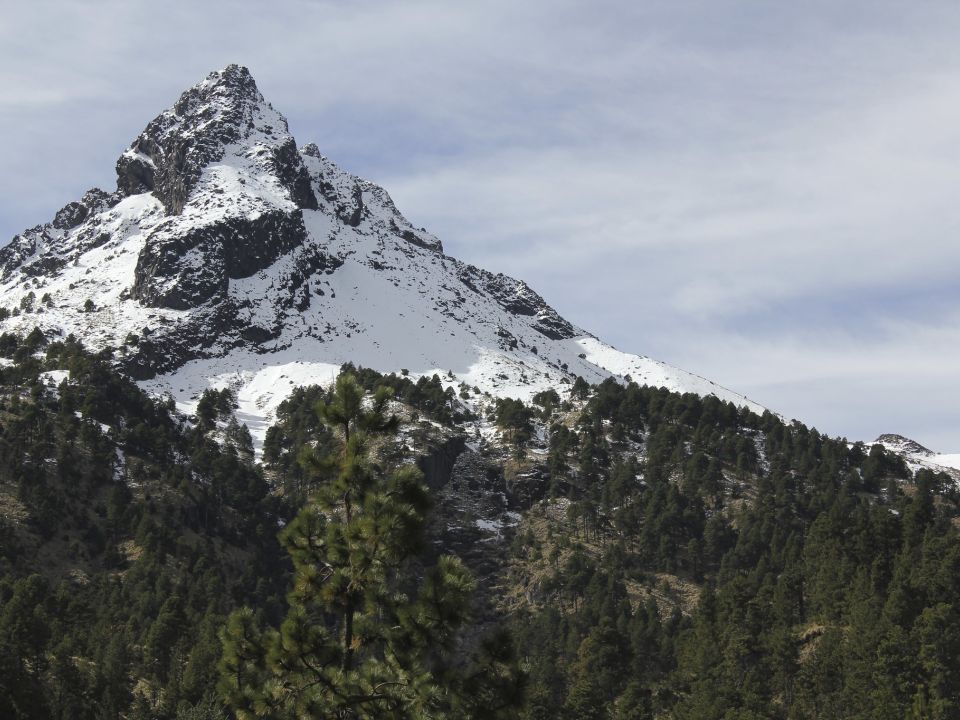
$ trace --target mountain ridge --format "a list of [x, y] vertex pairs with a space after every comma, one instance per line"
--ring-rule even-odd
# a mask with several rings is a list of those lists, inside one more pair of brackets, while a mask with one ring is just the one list
[[898, 434], [886, 433], [877, 437], [873, 444], [880, 444], [886, 449], [903, 457], [911, 470], [915, 472], [921, 469], [928, 469], [938, 472], [943, 472], [953, 478], [956, 482], [960, 483], [960, 454], [938, 453], [911, 439]]
[[610, 376], [720, 398], [761, 413], [765, 408], [704, 378], [645, 357], [620, 352], [564, 319], [524, 282], [483, 270], [446, 255], [439, 239], [406, 220], [385, 190], [340, 168], [310, 143], [299, 149], [284, 119], [263, 97], [247, 68], [231, 64], [183, 93], [174, 105], [151, 121], [117, 160], [117, 191], [92, 190], [59, 211], [52, 222], [24, 231], [0, 252], [0, 305], [9, 308], [1, 329], [26, 332], [36, 326], [50, 336], [74, 334], [93, 349], [114, 349], [121, 368], [156, 394], [171, 394], [183, 410], [190, 413], [204, 388], [232, 386], [254, 434], [268, 424], [277, 405], [294, 385], [329, 381], [343, 362], [353, 362], [386, 372], [408, 371], [413, 376], [440, 374], [448, 384], [526, 400], [539, 391], [571, 384], [577, 375], [593, 383]]

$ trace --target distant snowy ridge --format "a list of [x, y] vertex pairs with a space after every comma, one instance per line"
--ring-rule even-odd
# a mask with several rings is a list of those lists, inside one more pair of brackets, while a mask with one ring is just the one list
[[338, 168], [313, 145], [298, 148], [283, 117], [264, 100], [247, 69], [232, 64], [184, 93], [174, 106], [153, 120], [117, 162], [118, 188], [112, 194], [96, 189], [58, 212], [53, 222], [27, 230], [0, 251], [0, 305], [17, 314], [0, 322], [2, 330], [28, 332], [36, 325], [51, 336], [76, 335], [93, 349], [114, 348], [123, 368], [154, 394], [171, 394], [183, 411], [191, 412], [204, 388], [231, 386], [238, 394], [241, 415], [259, 443], [279, 403], [298, 385], [329, 382], [344, 361], [386, 372], [406, 370], [412, 376], [439, 374], [448, 384], [526, 400], [548, 387], [563, 391], [577, 375], [592, 383], [613, 376], [681, 392], [712, 395], [762, 413], [762, 406], [700, 377], [649, 358], [618, 351], [565, 320], [525, 283], [471, 266], [444, 254], [440, 241], [402, 216], [385, 190]]
[[879, 444], [888, 450], [902, 456], [911, 470], [928, 469], [938, 472], [944, 472], [960, 482], [960, 454], [951, 454], [937, 453], [908, 438], [894, 434], [883, 434], [876, 439], [875, 444]]

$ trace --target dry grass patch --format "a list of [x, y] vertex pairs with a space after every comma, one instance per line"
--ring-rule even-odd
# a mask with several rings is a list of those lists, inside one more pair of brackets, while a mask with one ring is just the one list
[[9, 524], [15, 526], [22, 526], [29, 519], [29, 513], [26, 507], [18, 498], [6, 491], [0, 491], [0, 517]]

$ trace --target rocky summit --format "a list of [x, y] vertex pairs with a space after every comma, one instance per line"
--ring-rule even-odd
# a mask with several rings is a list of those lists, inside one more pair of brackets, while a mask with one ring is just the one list
[[579, 375], [592, 383], [613, 375], [678, 391], [712, 395], [762, 411], [755, 403], [699, 377], [645, 357], [620, 352], [564, 319], [525, 283], [466, 264], [445, 254], [440, 240], [405, 219], [384, 189], [340, 169], [311, 143], [299, 148], [283, 116], [264, 99], [248, 69], [232, 64], [183, 93], [173, 106], [153, 119], [117, 161], [117, 189], [111, 192], [95, 189], [61, 209], [50, 223], [24, 231], [0, 252], [0, 304], [9, 310], [2, 329], [24, 333], [37, 326], [49, 337], [75, 335], [92, 349], [112, 349], [122, 370], [156, 394], [170, 393], [184, 411], [191, 411], [205, 387], [232, 387], [240, 401], [241, 415], [259, 440], [278, 403], [297, 385], [329, 381], [346, 361], [383, 371], [406, 371], [412, 376], [440, 374], [445, 382], [468, 385], [498, 396], [528, 397], [548, 387], [562, 388]]

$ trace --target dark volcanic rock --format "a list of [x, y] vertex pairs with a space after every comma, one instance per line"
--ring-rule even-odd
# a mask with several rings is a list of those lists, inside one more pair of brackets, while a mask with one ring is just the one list
[[215, 298], [224, 298], [230, 280], [247, 277], [269, 266], [282, 255], [303, 244], [307, 236], [300, 211], [288, 214], [281, 211], [273, 211], [252, 219], [239, 217], [229, 218], [221, 222], [171, 233], [171, 221], [161, 224], [147, 240], [136, 265], [132, 296], [148, 306], [183, 310], [197, 307]]
[[274, 171], [284, 186], [288, 188], [291, 198], [301, 209], [318, 209], [317, 199], [313, 192], [310, 176], [300, 159], [295, 141], [291, 138], [273, 150], [273, 157], [272, 162]]
[[521, 510], [529, 509], [534, 503], [544, 499], [547, 495], [550, 483], [550, 474], [548, 468], [543, 465], [536, 465], [526, 471], [518, 474], [511, 481], [506, 484], [506, 490], [511, 508]]
[[[219, 356], [233, 348], [241, 346], [262, 348], [264, 343], [275, 341], [283, 330], [285, 313], [292, 308], [301, 309], [309, 304], [309, 279], [318, 273], [332, 272], [344, 262], [314, 246], [296, 246], [291, 253], [288, 273], [277, 276], [271, 290], [271, 313], [242, 296], [231, 296], [227, 291], [232, 277], [223, 273], [217, 276], [221, 289], [215, 298], [194, 308], [191, 313], [177, 322], [144, 329], [138, 346], [128, 349], [122, 363], [126, 371], [138, 380], [146, 380], [179, 367], [190, 360]], [[170, 278], [153, 277], [158, 286], [164, 287]], [[293, 235], [286, 235], [286, 242], [293, 242]], [[182, 275], [175, 274], [176, 282], [184, 279]], [[273, 250], [281, 253], [283, 244]], [[251, 312], [257, 316], [256, 321], [251, 320]], [[194, 272], [192, 280], [200, 276]]]
[[361, 187], [358, 185], [354, 187], [352, 195], [352, 203], [348, 208], [338, 207], [338, 215], [346, 224], [352, 227], [358, 227], [362, 219], [364, 210], [363, 193]]
[[240, 140], [260, 97], [255, 82], [246, 69], [232, 64], [221, 72], [211, 74], [206, 82], [183, 93], [173, 108], [154, 119], [120, 159], [117, 166], [119, 189], [129, 194], [151, 190], [170, 213], [176, 214], [181, 211], [192, 188], [206, 165], [222, 157], [225, 145]]
[[874, 442], [898, 447], [901, 451], [924, 456], [934, 455], [933, 451], [911, 439], [898, 434], [881, 434]]
[[[25, 275], [32, 277], [50, 274], [62, 268], [67, 259], [61, 256], [63, 235], [81, 225], [88, 217], [113, 207], [121, 199], [119, 193], [109, 193], [94, 187], [85, 193], [81, 200], [69, 203], [58, 211], [50, 223], [34, 227], [14, 237], [9, 244], [0, 249], [0, 277], [7, 278], [13, 271], [21, 266]], [[86, 249], [97, 246], [81, 233], [74, 244], [74, 249], [82, 245]]]
[[38, 226], [13, 237], [10, 243], [0, 249], [0, 268], [2, 268], [2, 279], [6, 280], [14, 270], [21, 266], [24, 261], [35, 253], [38, 244], [45, 235], [45, 227]]
[[539, 332], [550, 339], [557, 340], [576, 337], [578, 333], [576, 329], [547, 304], [542, 297], [525, 284], [502, 274], [496, 274], [468, 265], [461, 265], [458, 274], [461, 281], [473, 290], [489, 295], [506, 311], [519, 316], [536, 316], [536, 321], [533, 326]]
[[236, 307], [231, 302], [223, 302], [206, 307], [192, 314], [189, 319], [177, 325], [146, 327], [132, 352], [118, 360], [120, 367], [135, 380], [148, 380], [159, 374], [173, 370], [194, 359], [216, 355], [211, 349], [216, 345], [219, 350], [240, 345], [242, 341], [240, 335], [244, 327], [238, 316]]
[[80, 202], [72, 202], [67, 205], [57, 212], [52, 223], [53, 227], [66, 230], [78, 226], [88, 215], [89, 209]]
[[424, 474], [425, 481], [430, 489], [434, 491], [441, 491], [450, 481], [459, 459], [464, 452], [465, 442], [463, 435], [455, 435], [448, 438], [417, 459], [417, 465]]
[[150, 157], [137, 152], [127, 152], [119, 158], [116, 164], [117, 181], [118, 191], [127, 196], [153, 191], [155, 187], [154, 171], [155, 167]]
[[461, 557], [481, 579], [492, 575], [497, 571], [496, 555], [491, 551], [504, 537], [500, 529], [504, 528], [507, 509], [506, 488], [501, 468], [490, 462], [478, 452], [467, 449], [457, 457], [448, 482], [437, 493], [437, 505], [433, 517], [430, 534], [437, 544]]
[[283, 138], [289, 130], [282, 116], [276, 115], [277, 127], [263, 124], [263, 111], [272, 109], [260, 93], [251, 75], [245, 67], [230, 65], [222, 71], [211, 73], [206, 81], [183, 93], [172, 109], [160, 115], [152, 121], [117, 162], [118, 189], [126, 195], [152, 191], [170, 214], [180, 214], [206, 165], [221, 159], [228, 145], [240, 142], [256, 133], [274, 141], [266, 144], [271, 154], [270, 165], [298, 207], [315, 209], [318, 205], [292, 136]]

